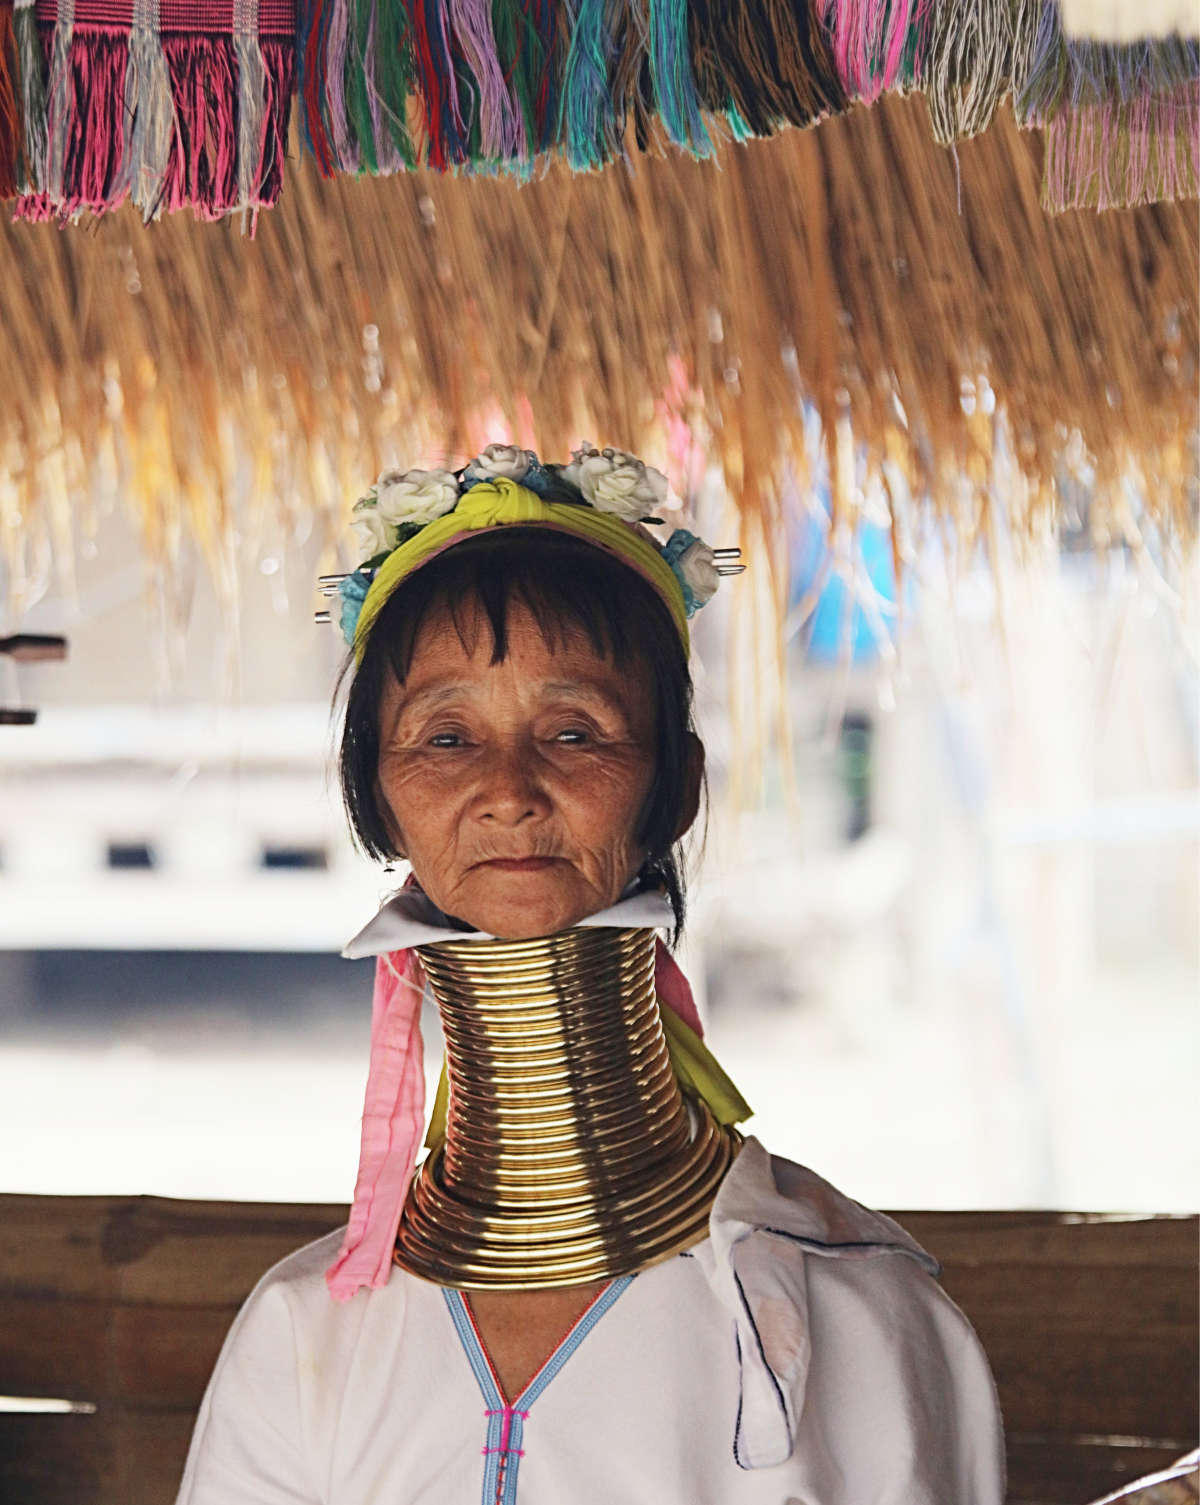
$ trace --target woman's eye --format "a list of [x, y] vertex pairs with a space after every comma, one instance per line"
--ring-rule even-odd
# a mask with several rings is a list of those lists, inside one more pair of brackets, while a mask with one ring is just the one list
[[579, 727], [570, 727], [562, 730], [555, 734], [554, 740], [572, 745], [578, 745], [590, 740], [590, 734], [587, 729]]
[[440, 748], [448, 748], [463, 746], [463, 738], [459, 732], [444, 732], [435, 734], [429, 738], [429, 745]]

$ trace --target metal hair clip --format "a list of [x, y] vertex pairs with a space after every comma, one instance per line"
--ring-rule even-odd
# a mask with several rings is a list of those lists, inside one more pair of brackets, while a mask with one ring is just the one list
[[719, 576], [732, 576], [745, 572], [746, 566], [740, 562], [741, 551], [739, 546], [713, 549], [713, 555], [716, 562], [716, 571]]
[[[348, 578], [350, 572], [342, 573], [328, 574], [318, 577], [318, 591], [321, 596], [330, 597], [337, 595], [341, 582]], [[314, 612], [314, 623], [321, 625], [331, 623], [333, 619], [331, 612], [325, 610]]]

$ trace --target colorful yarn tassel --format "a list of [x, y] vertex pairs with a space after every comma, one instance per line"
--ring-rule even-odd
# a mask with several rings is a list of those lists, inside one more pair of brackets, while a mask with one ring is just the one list
[[1047, 124], [1042, 203], [1049, 210], [1118, 208], [1159, 201], [1200, 196], [1200, 87], [1193, 81], [1166, 95], [1147, 91], [1124, 103], [1067, 105]]
[[[217, 218], [243, 207], [253, 212], [276, 201], [280, 190], [293, 79], [294, 13], [289, 0], [57, 0], [38, 0], [36, 19], [51, 56], [41, 112], [34, 109], [42, 75], [33, 67], [23, 80], [26, 195], [16, 210], [25, 219], [72, 218], [83, 212], [104, 213], [131, 198], [148, 221], [164, 210], [192, 207], [201, 217]], [[23, 66], [30, 43], [17, 26], [17, 49]]]
[[1179, 36], [1124, 45], [1065, 38], [1056, 5], [1047, 3], [1042, 14], [1034, 49], [1014, 90], [1016, 116], [1021, 126], [1045, 128], [1043, 205], [1054, 212], [1072, 208], [1106, 208], [1197, 196], [1200, 182], [1200, 43]]
[[327, 74], [327, 53], [334, 0], [299, 0], [297, 20], [297, 62], [303, 136], [322, 176], [331, 177], [336, 169], [331, 130], [328, 119], [330, 96]]
[[374, 74], [378, 114], [387, 142], [386, 150], [381, 139], [377, 156], [382, 166], [385, 161], [409, 168], [416, 166], [416, 155], [407, 124], [408, 101], [413, 91], [413, 75], [410, 25], [401, 0], [378, 0], [376, 7], [376, 46]]
[[1013, 73], [1013, 108], [1018, 125], [1029, 127], [1043, 124], [1054, 114], [1070, 89], [1070, 62], [1057, 6], [1048, 0], [1042, 7], [1034, 39], [1022, 68]]
[[164, 38], [164, 49], [178, 123], [164, 176], [164, 205], [173, 211], [191, 205], [199, 217], [217, 219], [239, 207], [236, 150], [236, 61], [231, 38], [192, 35]]
[[248, 206], [253, 210], [274, 207], [282, 191], [295, 73], [295, 53], [292, 38], [285, 36], [264, 36], [260, 28], [259, 45], [263, 63], [265, 95], [260, 123], [258, 167], [252, 178], [253, 192]]
[[944, 146], [979, 133], [988, 127], [1000, 102], [1011, 92], [1014, 75], [1018, 76], [1035, 45], [1041, 13], [1040, 0], [975, 0], [968, 6], [953, 0], [933, 0], [921, 28], [916, 61], [916, 86], [925, 94], [935, 140]]
[[[336, 0], [330, 37], [329, 74], [335, 136], [341, 170], [387, 173], [415, 165], [415, 152], [407, 129], [407, 103], [412, 89], [408, 18], [399, 0]], [[343, 57], [339, 36], [346, 13], [350, 22], [349, 47]]]
[[1126, 45], [1065, 38], [1057, 5], [1047, 0], [1040, 15], [1035, 42], [1014, 78], [1014, 110], [1021, 126], [1046, 126], [1061, 109], [1126, 105], [1153, 97], [1176, 103], [1181, 93], [1200, 76], [1200, 42], [1176, 36]]
[[125, 81], [128, 68], [130, 34], [127, 27], [77, 23], [72, 0], [63, 0], [49, 16], [49, 66], [45, 89], [45, 155], [39, 163], [40, 140], [30, 155], [28, 182], [34, 193], [18, 202], [17, 216], [34, 219], [73, 217], [86, 210], [99, 212], [123, 201], [129, 192], [125, 176]]
[[524, 164], [531, 162], [535, 155], [551, 148], [558, 139], [562, 63], [557, 51], [560, 35], [559, 17], [553, 0], [492, 0], [492, 22], [498, 58], [522, 121], [523, 147], [519, 160]]
[[468, 127], [464, 120], [458, 93], [458, 74], [452, 49], [449, 17], [444, 0], [412, 0], [414, 79], [424, 107], [428, 161], [436, 169], [443, 170], [469, 162]]
[[18, 190], [21, 147], [21, 129], [17, 93], [16, 64], [16, 51], [11, 0], [0, 0], [0, 198], [11, 198]]
[[704, 121], [690, 54], [687, 17], [687, 0], [650, 0], [650, 71], [656, 105], [669, 138], [675, 143], [686, 148], [696, 157], [710, 157], [714, 149], [712, 139]]
[[[328, 37], [327, 67], [329, 116], [338, 170], [380, 172], [381, 155], [377, 139], [380, 111], [374, 95], [372, 72], [380, 51], [377, 7], [371, 4], [349, 4], [347, 0], [334, 0]], [[391, 153], [385, 149], [383, 159], [390, 160]]]
[[449, 0], [450, 18], [458, 48], [473, 78], [481, 156], [490, 163], [521, 160], [527, 156], [524, 118], [510, 89], [500, 62], [492, 19], [491, 0]]
[[718, 0], [701, 0], [690, 7], [691, 38], [705, 108], [731, 116], [736, 136], [768, 136], [789, 125], [807, 126], [848, 106], [848, 95], [836, 69], [827, 37], [813, 10], [775, 0], [751, 0], [731, 7]]
[[1200, 43], [1173, 36], [1128, 45], [1063, 39], [1057, 0], [767, 0], [331, 0], [0, 0], [0, 194], [20, 193], [16, 213], [26, 219], [71, 218], [132, 200], [146, 219], [187, 206], [206, 219], [271, 205], [281, 190], [292, 94], [298, 91], [304, 139], [321, 173], [390, 173], [424, 164], [440, 172], [503, 172], [527, 179], [550, 152], [560, 152], [574, 170], [594, 170], [665, 137], [699, 158], [718, 145], [806, 125], [894, 89], [920, 88], [926, 95], [935, 139], [944, 145], [986, 129], [1000, 101], [1012, 92], [1018, 121], [1047, 131], [1045, 197], [1053, 206], [1131, 203], [1191, 194], [1196, 180], [1196, 91], [1200, 77]]
[[258, 207], [258, 194], [268, 90], [266, 69], [258, 35], [258, 0], [234, 0], [233, 36], [237, 78], [237, 134], [238, 204], [242, 207]]
[[609, 67], [615, 43], [608, 26], [607, 0], [566, 0], [565, 10], [570, 20], [570, 47], [566, 60], [561, 101], [563, 146], [570, 166], [580, 171], [600, 167], [621, 153], [621, 134], [609, 81]]
[[22, 168], [21, 186], [26, 193], [40, 194], [46, 186], [48, 149], [46, 82], [46, 59], [39, 34], [33, 0], [16, 0], [13, 13], [13, 24], [17, 70], [20, 81]]
[[654, 110], [653, 86], [650, 68], [650, 29], [649, 0], [628, 0], [620, 12], [614, 35], [614, 61], [611, 71], [611, 85], [618, 135], [623, 140], [631, 125], [638, 149], [645, 150], [650, 138], [650, 124]]
[[126, 140], [124, 145], [123, 184], [147, 221], [157, 216], [162, 205], [169, 160], [176, 129], [174, 105], [166, 60], [161, 43], [157, 0], [135, 0], [125, 87]]
[[[65, 203], [64, 184], [68, 171], [66, 159], [70, 142], [84, 127], [75, 96], [76, 79], [71, 63], [74, 17], [73, 0], [63, 0], [58, 7], [51, 36], [50, 57], [47, 81], [47, 155], [44, 191], [53, 202]], [[95, 153], [95, 146], [85, 147], [81, 141], [72, 153], [81, 156], [85, 150]]]
[[820, 11], [829, 38], [837, 75], [848, 95], [872, 104], [883, 92], [912, 86], [916, 65], [916, 42], [923, 28], [928, 0], [824, 0]]

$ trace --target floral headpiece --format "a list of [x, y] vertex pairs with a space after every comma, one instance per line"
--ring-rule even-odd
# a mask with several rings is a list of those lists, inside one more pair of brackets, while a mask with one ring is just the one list
[[[722, 575], [742, 573], [738, 548], [714, 549], [686, 529], [675, 529], [661, 546], [644, 524], [661, 524], [652, 511], [667, 502], [667, 477], [627, 452], [583, 444], [566, 466], [545, 466], [532, 451], [491, 443], [460, 472], [441, 470], [386, 471], [353, 508], [353, 526], [368, 557], [351, 573], [320, 577], [321, 594], [340, 597], [339, 613], [317, 612], [317, 621], [334, 621], [360, 658], [366, 633], [387, 596], [415, 568], [481, 527], [507, 524], [546, 525], [581, 536], [615, 554], [640, 573], [663, 595], [687, 643], [686, 621], [711, 598]], [[581, 493], [583, 504], [562, 498], [564, 480]]]

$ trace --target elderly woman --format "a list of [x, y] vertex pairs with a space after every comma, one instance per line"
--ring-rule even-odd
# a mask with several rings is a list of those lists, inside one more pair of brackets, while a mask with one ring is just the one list
[[[687, 618], [714, 590], [719, 563], [705, 544], [679, 529], [662, 546], [643, 521], [666, 492], [662, 477], [621, 452], [580, 450], [570, 466], [544, 468], [531, 453], [492, 446], [463, 471], [386, 475], [356, 510], [372, 558], [336, 586], [354, 655], [340, 758], [345, 801], [358, 841], [373, 857], [410, 863], [411, 879], [346, 950], [379, 957], [359, 1177], [348, 1227], [291, 1255], [262, 1278], [230, 1331], [199, 1415], [179, 1505], [671, 1505], [1002, 1505], [1004, 1460], [993, 1383], [972, 1328], [934, 1281], [937, 1265], [900, 1227], [736, 1130], [750, 1111], [703, 1044], [689, 988], [657, 933], [682, 927], [685, 889], [677, 847], [698, 813], [704, 752], [692, 727]], [[413, 1164], [424, 1121], [419, 1016], [426, 986], [442, 1012], [447, 1058], [419, 1169]]]

